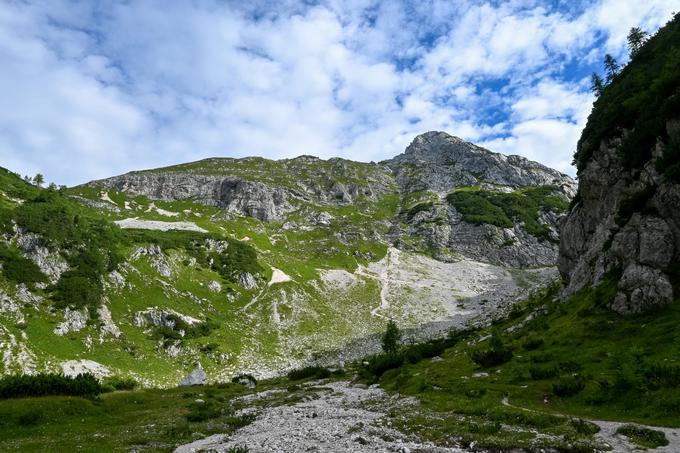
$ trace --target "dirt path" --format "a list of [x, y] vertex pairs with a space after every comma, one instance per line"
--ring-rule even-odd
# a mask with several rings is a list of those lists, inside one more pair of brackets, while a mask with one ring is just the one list
[[[660, 453], [676, 453], [680, 452], [680, 429], [643, 425], [636, 423], [617, 422], [582, 418], [600, 427], [600, 432], [594, 436], [612, 447], [612, 451], [616, 453], [628, 453], [639, 452], [643, 449], [632, 443], [624, 436], [616, 434], [616, 430], [623, 425], [633, 424], [639, 426], [650, 429], [664, 432], [669, 442], [669, 445], [647, 450]], [[506, 396], [502, 401], [503, 405], [528, 412], [543, 413], [543, 412], [514, 405], [510, 403]], [[559, 414], [550, 414], [552, 415], [563, 416]]]
[[[376, 387], [354, 386], [346, 381], [325, 384], [313, 383], [307, 385], [302, 401], [291, 405], [279, 405], [273, 404], [262, 409], [253, 423], [239, 430], [231, 436], [214, 435], [177, 448], [175, 453], [186, 453], [202, 451], [224, 452], [236, 446], [246, 446], [251, 453], [292, 452], [400, 452], [465, 453], [464, 449], [439, 447], [410, 438], [392, 427], [386, 414], [388, 409], [402, 406], [406, 409], [414, 402], [407, 399], [389, 396], [381, 389]], [[242, 402], [250, 403], [257, 399], [276, 397], [274, 392], [248, 395]], [[243, 409], [246, 413], [252, 409]]]

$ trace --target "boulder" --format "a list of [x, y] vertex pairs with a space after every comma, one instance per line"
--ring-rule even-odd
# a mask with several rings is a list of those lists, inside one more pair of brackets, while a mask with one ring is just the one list
[[207, 375], [200, 363], [199, 363], [193, 371], [182, 380], [179, 384], [180, 387], [192, 386], [197, 385], [204, 385], [207, 379]]

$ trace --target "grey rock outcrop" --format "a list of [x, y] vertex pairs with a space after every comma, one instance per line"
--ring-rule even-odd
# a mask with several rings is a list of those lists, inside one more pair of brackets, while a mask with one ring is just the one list
[[200, 362], [193, 371], [183, 379], [179, 384], [180, 387], [199, 385], [205, 384], [207, 378], [207, 374], [202, 367]]
[[[259, 158], [231, 159], [208, 159], [198, 163], [212, 168], [204, 171], [194, 170], [180, 171], [167, 169], [133, 172], [110, 178], [89, 182], [89, 186], [121, 191], [136, 195], [143, 195], [155, 200], [190, 200], [213, 206], [217, 206], [233, 214], [249, 216], [264, 221], [278, 221], [284, 219], [287, 214], [298, 209], [301, 203], [334, 204], [348, 204], [360, 197], [373, 199], [390, 190], [392, 183], [389, 169], [373, 164], [358, 164], [371, 170], [363, 172], [341, 159], [331, 159], [325, 161], [309, 156], [302, 156], [295, 159], [272, 161], [259, 160], [271, 166], [260, 170], [257, 164]], [[241, 165], [253, 165], [252, 173], [247, 177], [242, 175]], [[271, 165], [282, 174], [274, 175]], [[216, 174], [215, 169], [223, 169], [223, 174]], [[290, 184], [291, 177], [296, 181]]]
[[169, 201], [174, 200], [191, 200], [214, 206], [218, 206], [232, 213], [254, 217], [264, 221], [280, 219], [285, 213], [292, 211], [291, 199], [299, 196], [297, 192], [284, 188], [245, 180], [237, 177], [205, 175], [191, 173], [169, 172], [134, 172], [128, 174], [90, 183], [90, 185], [127, 192], [136, 195], [143, 195], [152, 199]]
[[18, 232], [14, 239], [18, 248], [30, 259], [33, 261], [48, 278], [51, 283], [56, 283], [59, 279], [62, 273], [68, 270], [68, 265], [64, 259], [58, 253], [51, 251], [45, 247], [41, 238], [37, 235], [30, 233], [24, 233]]
[[[635, 313], [670, 303], [674, 296], [671, 280], [672, 266], [680, 256], [680, 186], [661, 177], [654, 164], [662, 152], [661, 143], [656, 144], [649, 161], [639, 168], [628, 169], [619, 152], [622, 139], [614, 139], [607, 143], [603, 142], [579, 173], [578, 201], [562, 222], [559, 267], [565, 283], [562, 297], [567, 297], [584, 288], [597, 285], [607, 277], [618, 278], [617, 293], [610, 307], [620, 313]], [[680, 133], [674, 129], [674, 122], [667, 122], [668, 135], [679, 137]], [[638, 205], [633, 209], [629, 207], [633, 204]]]
[[552, 185], [560, 187], [571, 197], [576, 191], [576, 184], [570, 177], [555, 170], [517, 155], [507, 156], [490, 151], [443, 132], [432, 131], [417, 136], [404, 153], [384, 162], [395, 174], [400, 190], [411, 192], [419, 190], [431, 190], [437, 192], [447, 192], [456, 187], [478, 185], [484, 187], [504, 186], [508, 188], [518, 188], [526, 186], [539, 186]]

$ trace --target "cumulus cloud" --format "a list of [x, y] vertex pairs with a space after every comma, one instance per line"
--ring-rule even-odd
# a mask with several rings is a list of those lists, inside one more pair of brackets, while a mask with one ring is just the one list
[[592, 103], [586, 76], [598, 67], [606, 51], [625, 60], [625, 34], [635, 24], [652, 32], [670, 18], [671, 8], [666, 0], [601, 0], [595, 3], [577, 2], [564, 7], [549, 1], [519, 0], [500, 2], [428, 0], [424, 1], [335, 0], [263, 2], [225, 2], [214, 0], [161, 2], [30, 0], [3, 2], [0, 6], [0, 56], [4, 65], [0, 75], [0, 165], [27, 174], [41, 172], [58, 183], [73, 184], [121, 172], [216, 156], [262, 155], [273, 159], [308, 154], [324, 157], [339, 156], [365, 161], [386, 159], [402, 151], [415, 135], [430, 130], [444, 130], [503, 153], [523, 155], [572, 174], [571, 155]]

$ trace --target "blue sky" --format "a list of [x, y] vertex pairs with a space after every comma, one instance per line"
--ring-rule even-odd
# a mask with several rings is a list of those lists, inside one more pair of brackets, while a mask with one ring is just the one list
[[665, 0], [533, 1], [529, 0], [487, 1], [458, 0], [402, 1], [347, 0], [309, 1], [142, 1], [1, 0], [0, 15], [0, 164], [22, 174], [44, 173], [48, 181], [71, 185], [124, 172], [218, 156], [240, 157], [250, 155], [278, 158], [309, 154], [325, 158], [336, 156], [365, 161], [378, 161], [400, 153], [417, 134], [430, 130], [443, 130], [502, 153], [523, 155], [573, 175], [572, 154], [593, 102], [589, 89], [589, 73], [601, 69], [601, 59], [607, 52], [626, 62], [625, 36], [632, 25], [653, 32], [670, 19], [680, 2]]

